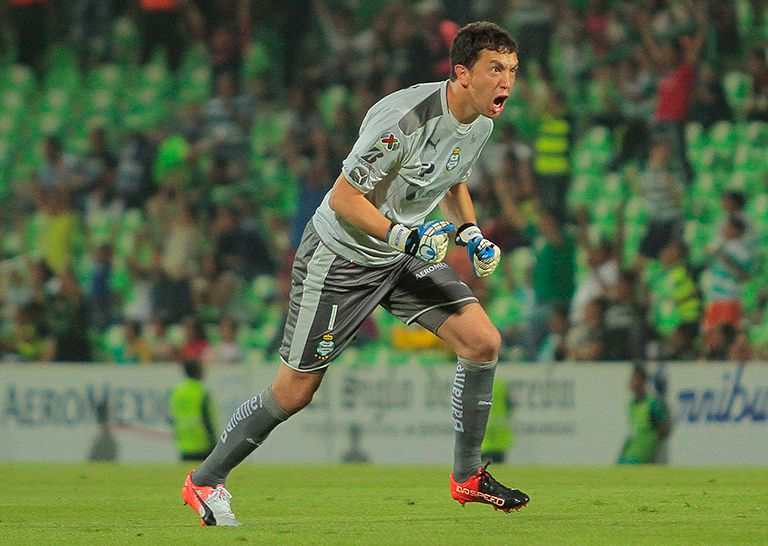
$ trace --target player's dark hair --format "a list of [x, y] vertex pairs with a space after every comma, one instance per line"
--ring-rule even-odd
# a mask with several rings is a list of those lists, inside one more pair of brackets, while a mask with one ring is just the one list
[[478, 59], [482, 50], [486, 49], [503, 53], [517, 53], [517, 44], [504, 29], [494, 23], [486, 21], [481, 21], [468, 24], [461, 28], [454, 39], [450, 49], [451, 69], [450, 79], [454, 81], [457, 77], [455, 70], [455, 65], [462, 65], [468, 68], [472, 67]]

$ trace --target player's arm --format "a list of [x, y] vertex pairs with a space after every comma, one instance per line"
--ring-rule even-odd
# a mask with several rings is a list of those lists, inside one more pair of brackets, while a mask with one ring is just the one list
[[350, 184], [342, 171], [338, 177], [331, 191], [329, 203], [331, 209], [349, 223], [375, 238], [385, 242], [400, 252], [415, 256], [427, 262], [434, 263], [442, 261], [447, 251], [449, 235], [454, 226], [445, 221], [435, 221], [413, 228], [392, 222], [387, 218], [366, 198], [365, 194]]
[[386, 241], [391, 222], [366, 198], [364, 194], [349, 183], [344, 174], [340, 173], [331, 191], [329, 204], [332, 210], [353, 225], [379, 240]]
[[444, 197], [440, 205], [441, 211], [446, 218], [455, 225], [460, 226], [467, 223], [477, 224], [473, 203], [467, 187], [465, 183], [459, 183], [451, 188]]
[[447, 192], [440, 205], [442, 212], [448, 220], [459, 227], [456, 233], [455, 241], [458, 246], [466, 246], [469, 258], [473, 265], [473, 271], [479, 277], [489, 276], [496, 268], [500, 260], [501, 252], [499, 248], [483, 236], [482, 232], [476, 224], [476, 217], [473, 203], [466, 184], [462, 182], [454, 186]]

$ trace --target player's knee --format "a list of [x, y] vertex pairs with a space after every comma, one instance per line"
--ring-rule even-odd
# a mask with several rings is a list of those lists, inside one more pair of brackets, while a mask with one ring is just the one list
[[497, 329], [493, 326], [476, 331], [471, 338], [471, 343], [467, 344], [463, 357], [478, 362], [487, 362], [494, 361], [498, 358], [501, 342], [501, 338]]
[[273, 384], [272, 389], [275, 400], [282, 410], [291, 415], [293, 415], [305, 407], [311, 402], [319, 384], [300, 376], [293, 376], [289, 381], [278, 381]]

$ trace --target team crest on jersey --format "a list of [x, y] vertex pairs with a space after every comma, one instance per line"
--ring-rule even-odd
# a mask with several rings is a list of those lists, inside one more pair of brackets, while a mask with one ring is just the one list
[[389, 132], [384, 132], [380, 137], [379, 141], [385, 146], [388, 151], [396, 151], [399, 147], [399, 140], [393, 133]]
[[318, 344], [316, 350], [316, 356], [321, 359], [327, 358], [330, 353], [334, 350], [335, 346], [334, 339], [332, 334], [325, 334], [322, 339]]
[[446, 166], [446, 171], [451, 171], [456, 168], [460, 161], [460, 156], [461, 148], [456, 146], [453, 151], [448, 160]]

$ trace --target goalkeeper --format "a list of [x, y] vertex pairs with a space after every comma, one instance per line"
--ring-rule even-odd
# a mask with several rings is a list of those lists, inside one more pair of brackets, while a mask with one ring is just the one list
[[[467, 285], [443, 262], [450, 239], [465, 247], [477, 276], [491, 275], [499, 263], [501, 251], [477, 228], [474, 208], [465, 182], [492, 131], [493, 120], [501, 114], [515, 80], [518, 64], [516, 44], [504, 30], [490, 22], [471, 23], [460, 30], [451, 46], [451, 80], [413, 86], [384, 97], [370, 109], [362, 123], [358, 139], [342, 166], [341, 173], [306, 228], [293, 265], [288, 314], [280, 352], [281, 362], [274, 382], [235, 411], [212, 454], [188, 476], [181, 494], [208, 525], [236, 525], [224, 483], [228, 473], [265, 440], [271, 430], [310, 403], [329, 365], [347, 346], [366, 317], [379, 305], [407, 324], [415, 322], [439, 336], [456, 352], [458, 361], [451, 396], [452, 420], [455, 433], [454, 464], [450, 479], [450, 494], [459, 502], [482, 502], [507, 511], [528, 504], [528, 495], [497, 482], [482, 465], [480, 450], [491, 404], [494, 374], [501, 336]], [[423, 223], [428, 214], [438, 206], [446, 219]]]

